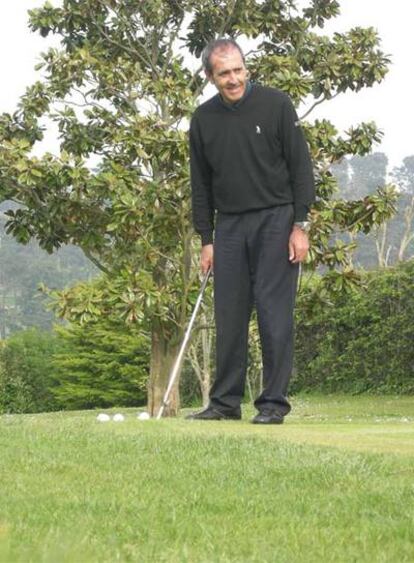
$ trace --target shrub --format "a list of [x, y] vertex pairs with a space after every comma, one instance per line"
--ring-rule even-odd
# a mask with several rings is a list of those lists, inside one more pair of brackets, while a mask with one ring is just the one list
[[72, 325], [67, 328], [58, 327], [56, 330], [66, 346], [65, 350], [55, 355], [53, 360], [55, 384], [51, 391], [61, 409], [79, 409], [99, 407], [105, 408], [113, 406], [132, 406], [143, 404], [146, 399], [146, 386], [149, 370], [149, 359], [150, 345], [149, 338], [137, 328], [122, 321], [101, 320], [81, 325]]
[[2, 342], [0, 350], [0, 412], [13, 413], [26, 413], [46, 411], [56, 409], [57, 405], [51, 390], [53, 384], [52, 361], [53, 355], [60, 349], [61, 344], [56, 336], [50, 333], [36, 329], [31, 329], [16, 333], [7, 340]]
[[11, 413], [29, 413], [46, 411], [119, 406], [132, 406], [142, 404], [146, 401], [146, 384], [149, 368], [149, 339], [137, 329], [122, 322], [103, 320], [98, 322], [66, 327], [56, 327], [54, 333], [33, 329], [16, 333], [0, 344], [0, 412]]
[[347, 295], [336, 298], [331, 306], [319, 307], [314, 310], [310, 320], [306, 320], [303, 302], [299, 299], [297, 313], [295, 376], [292, 380], [291, 392], [315, 389], [331, 392], [339, 391], [356, 393], [375, 392], [414, 393], [414, 298], [414, 260], [394, 268], [367, 273], [365, 287]]

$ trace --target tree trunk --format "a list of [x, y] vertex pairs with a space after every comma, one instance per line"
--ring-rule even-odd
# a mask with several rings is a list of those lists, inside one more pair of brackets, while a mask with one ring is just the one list
[[409, 245], [414, 238], [414, 234], [412, 231], [412, 224], [414, 217], [414, 196], [413, 196], [410, 203], [406, 208], [404, 212], [404, 229], [399, 248], [398, 253], [398, 261], [403, 261], [405, 258], [405, 253]]
[[207, 407], [209, 403], [209, 396], [211, 384], [212, 355], [213, 349], [213, 322], [207, 318], [206, 310], [204, 309], [201, 314], [200, 325], [195, 333], [195, 338], [191, 341], [188, 355], [194, 372], [197, 378], [202, 396], [203, 407]]
[[391, 246], [387, 246], [387, 241], [388, 223], [386, 222], [376, 229], [376, 233], [375, 242], [377, 251], [378, 263], [379, 267], [387, 267], [391, 250]]
[[0, 289], [2, 292], [2, 303], [1, 310], [2, 314], [1, 316], [2, 320], [0, 324], [0, 337], [1, 341], [6, 339], [6, 291], [5, 284], [1, 285]]
[[[202, 331], [201, 338], [203, 354], [203, 370], [202, 383], [201, 387], [202, 395], [203, 407], [207, 407], [209, 403], [209, 395], [211, 384], [211, 364], [212, 342], [212, 338], [211, 329], [204, 328]], [[205, 325], [207, 325], [207, 318], [204, 312], [202, 319]]]
[[[171, 370], [176, 359], [182, 341], [183, 331], [177, 327], [173, 328], [171, 323], [167, 326], [161, 322], [159, 318], [155, 317], [152, 324], [151, 337], [151, 352], [150, 371], [148, 387], [148, 411], [151, 416], [156, 416], [162, 404], [163, 398], [168, 385]], [[184, 253], [181, 266], [183, 275], [183, 287], [180, 308], [180, 317], [178, 323], [183, 328], [186, 322], [187, 283], [189, 283], [191, 262], [191, 230], [183, 236]], [[164, 410], [163, 416], [177, 416], [180, 407], [179, 390], [180, 371], [177, 376], [174, 386], [169, 396], [168, 405]], [[167, 265], [167, 258], [161, 257], [153, 274], [155, 283], [160, 291], [168, 284]]]
[[[176, 334], [171, 339], [166, 335], [160, 323], [154, 320], [152, 331], [151, 356], [149, 383], [148, 386], [148, 403], [147, 407], [148, 411], [151, 416], [156, 416], [162, 404], [163, 398], [168, 384], [169, 378], [173, 364], [176, 359], [178, 350]], [[179, 409], [179, 394], [178, 390], [179, 382], [179, 375], [169, 397], [168, 404], [163, 413], [164, 416], [177, 416]]]

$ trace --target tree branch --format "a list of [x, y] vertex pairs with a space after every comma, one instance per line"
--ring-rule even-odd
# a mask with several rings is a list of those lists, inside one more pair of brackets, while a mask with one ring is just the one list
[[183, 22], [184, 16], [184, 11], [183, 14], [175, 30], [170, 36], [170, 40], [168, 45], [164, 64], [161, 70], [161, 76], [164, 76], [173, 55], [173, 44], [177, 37], [181, 29], [181, 26]]
[[[151, 59], [146, 59], [136, 49], [118, 41], [114, 39], [96, 22], [96, 18], [90, 12], [91, 21], [93, 21], [96, 28], [100, 33], [108, 42], [117, 47], [121, 49], [125, 52], [129, 54], [139, 58], [141, 62], [148, 66], [158, 75], [157, 69], [153, 67]], [[101, 0], [98, 0], [101, 5], [107, 7]], [[145, 52], [146, 50], [143, 45], [138, 41]], [[117, 18], [122, 19], [118, 13]]]
[[203, 69], [203, 65], [200, 65], [193, 74], [188, 86], [190, 90], [191, 89], [191, 85], [192, 86], [196, 79], [200, 74]]
[[97, 258], [92, 255], [92, 253], [83, 246], [79, 246], [87, 258], [100, 270], [104, 273], [108, 275], [110, 275], [112, 272], [103, 265]]
[[[309, 110], [304, 113], [299, 119], [301, 121], [307, 117], [315, 108], [316, 107], [327, 100], [326, 95], [324, 95], [321, 99], [317, 101], [311, 106]], [[331, 100], [338, 96], [340, 92], [336, 92], [329, 100]]]

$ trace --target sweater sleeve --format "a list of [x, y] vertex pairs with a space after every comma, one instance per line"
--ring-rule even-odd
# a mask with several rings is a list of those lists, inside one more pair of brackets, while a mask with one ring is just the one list
[[306, 140], [295, 109], [289, 97], [285, 95], [280, 122], [283, 152], [289, 171], [294, 200], [294, 221], [305, 221], [311, 205], [315, 200], [315, 191], [313, 169], [311, 160]]
[[190, 166], [191, 174], [192, 204], [193, 222], [195, 230], [201, 237], [202, 246], [213, 242], [214, 218], [214, 209], [211, 182], [211, 169], [204, 154], [202, 141], [196, 116], [193, 116], [190, 126]]

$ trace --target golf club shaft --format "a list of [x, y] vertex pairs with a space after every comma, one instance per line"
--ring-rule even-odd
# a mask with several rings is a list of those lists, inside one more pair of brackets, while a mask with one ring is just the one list
[[197, 313], [202, 301], [203, 295], [211, 273], [211, 269], [209, 268], [206, 273], [202, 282], [201, 288], [188, 326], [180, 349], [178, 355], [171, 372], [167, 388], [164, 396], [163, 401], [156, 418], [158, 420], [162, 417], [164, 410], [168, 403], [168, 399], [172, 389], [180, 367], [181, 363], [191, 332]]

